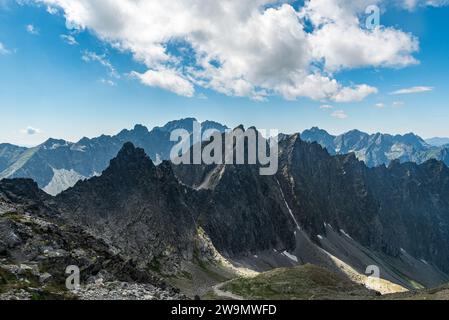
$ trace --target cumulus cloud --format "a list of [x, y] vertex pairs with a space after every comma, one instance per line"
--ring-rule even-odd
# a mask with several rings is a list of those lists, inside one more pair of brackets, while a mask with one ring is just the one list
[[35, 135], [41, 133], [41, 130], [33, 127], [32, 126], [28, 126], [27, 128], [22, 130], [22, 133], [29, 135]]
[[380, 27], [373, 30], [364, 29], [363, 15], [367, 6], [385, 2], [381, 0], [306, 0], [303, 5], [296, 8], [289, 0], [231, 0], [221, 1], [199, 0], [172, 0], [168, 1], [152, 0], [141, 1], [129, 0], [33, 0], [50, 8], [61, 10], [69, 27], [81, 30], [87, 29], [119, 50], [132, 53], [135, 59], [147, 67], [146, 72], [132, 73], [144, 84], [163, 88], [184, 96], [194, 96], [196, 87], [208, 88], [231, 96], [249, 97], [256, 100], [263, 100], [272, 95], [279, 95], [291, 101], [300, 97], [339, 102], [350, 102], [363, 100], [367, 96], [378, 91], [366, 83], [347, 86], [337, 81], [338, 72], [349, 69], [367, 67], [405, 67], [419, 62], [412, 56], [419, 48], [418, 40], [410, 34], [397, 29]]
[[434, 88], [433, 87], [425, 86], [418, 86], [414, 87], [408, 88], [398, 90], [390, 93], [392, 95], [402, 95], [420, 93], [429, 92], [434, 90]]
[[357, 102], [361, 101], [367, 97], [368, 95], [373, 94], [378, 92], [378, 89], [376, 88], [371, 87], [367, 85], [359, 85], [355, 87], [349, 87], [341, 88], [337, 94], [333, 97], [333, 100], [337, 102]]
[[54, 15], [58, 13], [58, 10], [56, 8], [49, 6], [47, 6], [46, 10], [49, 14]]
[[334, 108], [332, 105], [321, 105], [320, 108], [322, 110], [330, 110]]
[[174, 70], [166, 69], [161, 70], [150, 70], [143, 74], [141, 74], [133, 71], [132, 75], [138, 78], [144, 85], [159, 87], [173, 92], [177, 94], [182, 96], [193, 97], [195, 91], [192, 83], [187, 80], [183, 78]]

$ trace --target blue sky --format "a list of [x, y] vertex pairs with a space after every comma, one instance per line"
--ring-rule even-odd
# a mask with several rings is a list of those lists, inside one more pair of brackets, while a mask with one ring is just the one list
[[[413, 10], [405, 10], [399, 6], [384, 7], [381, 16], [381, 25], [412, 34], [419, 42], [419, 50], [410, 54], [419, 62], [403, 66], [389, 66], [375, 64], [354, 68], [343, 68], [332, 73], [332, 78], [345, 87], [364, 84], [377, 89], [377, 93], [369, 94], [360, 101], [340, 102], [332, 98], [315, 99], [301, 94], [292, 99], [274, 90], [261, 99], [255, 98], [253, 90], [250, 94], [238, 94], [226, 84], [221, 87], [210, 81], [205, 85], [194, 82], [194, 91], [175, 92], [159, 82], [149, 85], [135, 76], [157, 67], [136, 57], [136, 52], [128, 48], [118, 48], [114, 40], [104, 38], [94, 23], [83, 28], [68, 26], [63, 1], [54, 5], [58, 12], [48, 13], [47, 6], [31, 3], [20, 4], [3, 0], [0, 5], [0, 141], [24, 145], [36, 145], [49, 137], [62, 138], [74, 141], [84, 136], [92, 137], [104, 134], [112, 134], [139, 123], [152, 127], [174, 119], [193, 116], [201, 120], [210, 119], [234, 126], [242, 123], [268, 129], [276, 128], [284, 132], [297, 132], [313, 126], [319, 126], [333, 133], [339, 133], [356, 128], [368, 132], [404, 133], [414, 132], [426, 138], [437, 136], [449, 136], [449, 109], [447, 103], [449, 96], [449, 35], [449, 6], [435, 7], [419, 6]], [[169, 43], [166, 47], [171, 55], [183, 58], [177, 62], [177, 70], [185, 69], [192, 64], [193, 51], [189, 52], [187, 45]], [[421, 92], [393, 95], [392, 92], [411, 88]], [[71, 36], [76, 43], [69, 44], [66, 36]], [[254, 87], [261, 92], [262, 85], [258, 82]], [[300, 3], [291, 3], [299, 11]], [[384, 49], [373, 46], [373, 51]]]

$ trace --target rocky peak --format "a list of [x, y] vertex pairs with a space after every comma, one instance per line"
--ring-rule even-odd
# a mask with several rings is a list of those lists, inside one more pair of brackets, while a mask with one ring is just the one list
[[204, 131], [212, 129], [217, 130], [221, 132], [224, 132], [229, 129], [228, 127], [224, 125], [214, 121], [212, 121], [207, 120], [202, 123], [203, 132]]
[[182, 119], [169, 122], [164, 126], [163, 127], [164, 130], [170, 132], [177, 129], [183, 129], [189, 131], [187, 132], [192, 132], [193, 130], [193, 123], [199, 121], [195, 118], [184, 118], [186, 119]]
[[60, 147], [67, 146], [70, 144], [68, 141], [62, 139], [58, 139], [50, 138], [48, 140], [44, 142], [41, 146], [41, 148], [46, 149], [56, 149]]
[[147, 133], [149, 132], [147, 127], [143, 125], [139, 124], [137, 124], [135, 125], [133, 130], [137, 133]]
[[111, 159], [109, 168], [104, 172], [107, 173], [122, 171], [130, 172], [133, 171], [137, 171], [146, 168], [155, 168], [155, 167], [151, 159], [145, 153], [144, 149], [140, 148], [136, 148], [131, 142], [128, 142], [123, 145], [116, 158]]

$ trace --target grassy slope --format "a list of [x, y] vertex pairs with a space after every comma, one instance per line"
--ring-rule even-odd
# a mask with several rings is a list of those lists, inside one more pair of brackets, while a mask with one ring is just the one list
[[261, 300], [265, 299], [284, 300], [319, 300], [336, 299], [340, 300], [345, 299], [371, 299], [376, 297], [376, 293], [339, 275], [333, 273], [323, 268], [315, 266], [309, 264], [287, 269], [277, 269], [259, 275], [253, 278], [241, 278], [231, 281], [224, 286], [222, 290], [231, 292], [247, 299], [252, 299]]

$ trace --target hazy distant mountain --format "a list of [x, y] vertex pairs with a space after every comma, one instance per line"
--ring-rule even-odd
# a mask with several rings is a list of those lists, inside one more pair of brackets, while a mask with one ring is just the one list
[[6, 144], [0, 144], [0, 173], [17, 160], [17, 159], [23, 152], [27, 150], [27, 148], [15, 146], [16, 145]]
[[414, 162], [420, 164], [430, 159], [440, 160], [449, 166], [449, 146], [442, 146], [438, 147], [431, 145], [415, 134], [411, 133], [404, 135], [393, 135], [377, 133], [372, 135], [356, 130], [350, 131], [346, 133], [336, 136], [330, 134], [324, 130], [315, 127], [305, 131], [301, 134], [301, 138], [305, 141], [312, 142], [316, 142], [328, 150], [331, 155], [354, 153], [358, 159], [365, 162], [369, 167], [373, 167], [383, 165], [387, 165], [394, 160], [398, 160], [401, 162]]
[[440, 147], [445, 145], [449, 145], [449, 138], [444, 138], [434, 137], [436, 138], [427, 139], [426, 141], [428, 144], [433, 146]]
[[[75, 144], [64, 140], [49, 139], [44, 143], [36, 147], [28, 149], [7, 145], [0, 145], [0, 179], [7, 178], [30, 178], [37, 182], [39, 187], [50, 194], [55, 195], [74, 185], [77, 181], [100, 174], [108, 165], [110, 160], [117, 155], [124, 143], [131, 142], [138, 147], [143, 148], [153, 161], [157, 164], [164, 160], [169, 159], [171, 149], [175, 143], [170, 141], [170, 134], [173, 129], [183, 128], [191, 132], [195, 119], [189, 118], [171, 122], [162, 128], [157, 127], [150, 131], [145, 126], [137, 125], [131, 130], [123, 130], [115, 136], [109, 136], [103, 135], [94, 139], [83, 138]], [[223, 131], [227, 128], [220, 124], [206, 121], [204, 127]]]

